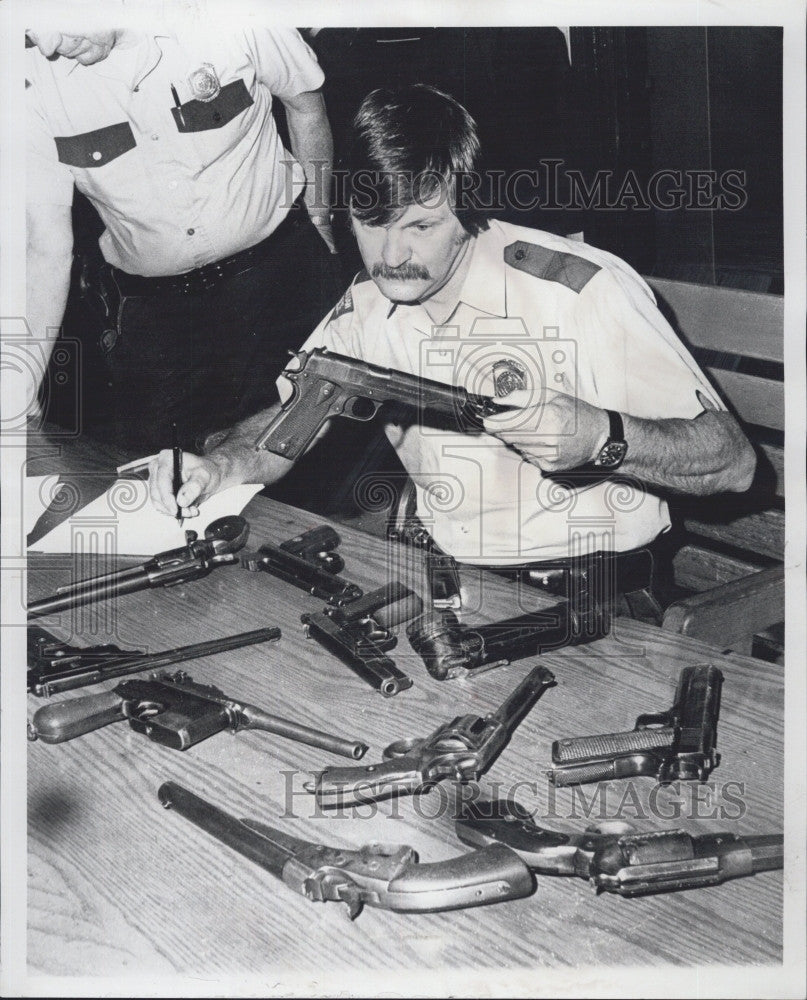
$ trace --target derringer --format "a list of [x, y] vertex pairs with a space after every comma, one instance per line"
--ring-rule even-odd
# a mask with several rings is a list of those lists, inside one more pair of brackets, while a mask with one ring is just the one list
[[552, 745], [553, 770], [549, 772], [550, 780], [557, 786], [575, 785], [609, 779], [647, 775], [654, 776], [659, 783], [666, 784], [676, 780], [705, 780], [721, 759], [716, 750], [717, 727], [723, 676], [719, 669], [711, 665], [685, 667], [680, 675], [673, 706], [666, 712], [639, 715], [632, 731], [557, 740]]
[[298, 838], [251, 819], [237, 819], [174, 782], [166, 782], [157, 790], [160, 801], [259, 866], [311, 901], [334, 901], [346, 903], [351, 920], [357, 916], [364, 905], [397, 911], [431, 912], [500, 902], [529, 895], [533, 888], [533, 876], [514, 852], [495, 845], [442, 862], [420, 864], [417, 853], [409, 846], [372, 843], [355, 850], [331, 847]]
[[221, 731], [250, 729], [268, 732], [355, 759], [361, 759], [368, 747], [360, 741], [349, 741], [270, 714], [255, 706], [227, 697], [216, 687], [194, 683], [186, 673], [180, 671], [173, 674], [155, 674], [146, 679], [130, 679], [103, 693], [76, 698], [45, 706], [36, 712], [28, 728], [28, 738], [52, 744], [64, 742], [113, 723], [128, 719], [131, 728], [159, 744], [177, 750], [184, 750]]
[[227, 516], [212, 522], [206, 530], [204, 540], [199, 540], [195, 532], [186, 531], [187, 546], [159, 553], [141, 565], [86, 579], [58, 589], [55, 595], [29, 604], [28, 618], [32, 619], [78, 606], [149, 588], [176, 585], [203, 577], [217, 566], [238, 563], [236, 553], [245, 545], [250, 530], [247, 522], [242, 516]]
[[426, 792], [443, 778], [466, 782], [477, 779], [493, 762], [507, 743], [511, 735], [544, 692], [555, 684], [553, 673], [537, 665], [495, 712], [484, 717], [472, 714], [460, 716], [442, 725], [425, 739], [404, 739], [391, 744], [383, 751], [384, 763], [362, 767], [330, 767], [320, 773], [315, 783], [306, 785], [306, 790], [314, 792], [320, 807], [331, 808], [377, 800], [393, 795]]
[[386, 697], [390, 697], [412, 686], [412, 680], [398, 668], [386, 652], [395, 647], [397, 639], [390, 630], [394, 626], [422, 612], [422, 601], [413, 591], [396, 581], [344, 606], [327, 605], [322, 612], [300, 616], [307, 635], [315, 639], [336, 656], [360, 677]]
[[610, 629], [610, 615], [605, 608], [595, 606], [585, 612], [574, 611], [567, 601], [538, 611], [531, 612], [496, 623], [473, 626], [462, 624], [451, 610], [427, 612], [409, 624], [406, 632], [412, 647], [423, 659], [429, 673], [438, 681], [465, 675], [483, 666], [490, 668], [507, 664], [515, 660], [565, 646], [583, 644], [607, 635]]
[[241, 565], [251, 571], [264, 571], [331, 603], [341, 604], [356, 600], [362, 596], [361, 588], [337, 575], [344, 566], [343, 558], [333, 551], [340, 543], [339, 535], [331, 527], [323, 526], [304, 533], [277, 546], [267, 542], [255, 552], [241, 553]]
[[693, 837], [681, 830], [633, 833], [629, 825], [619, 822], [605, 823], [589, 827], [581, 834], [568, 835], [543, 829], [532, 821], [528, 812], [512, 800], [489, 800], [483, 798], [463, 805], [456, 827], [457, 835], [463, 843], [476, 847], [498, 844], [507, 846], [517, 854], [535, 874], [587, 878], [597, 892], [605, 891], [631, 897], [720, 884], [725, 881], [783, 867], [783, 835], [761, 835], [741, 837], [726, 832]]
[[28, 691], [44, 697], [125, 675], [219, 653], [250, 645], [280, 639], [281, 631], [276, 627], [269, 627], [149, 654], [141, 650], [122, 650], [111, 643], [87, 647], [75, 647], [61, 641], [43, 629], [28, 625], [28, 666], [27, 683]]
[[391, 403], [416, 410], [422, 420], [457, 430], [482, 431], [483, 417], [513, 408], [487, 397], [470, 393], [465, 389], [379, 366], [317, 348], [309, 352], [298, 352], [283, 374], [293, 385], [292, 395], [256, 440], [255, 447], [294, 460], [302, 454], [328, 419], [341, 416], [360, 421], [370, 421], [383, 404]]

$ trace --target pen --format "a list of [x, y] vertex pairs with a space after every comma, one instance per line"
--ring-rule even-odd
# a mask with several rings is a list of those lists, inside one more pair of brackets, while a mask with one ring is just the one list
[[177, 91], [173, 84], [170, 86], [171, 92], [173, 97], [180, 121], [183, 127], [185, 126], [184, 116], [183, 114], [182, 107]]
[[[179, 445], [177, 427], [175, 423], [173, 425], [173, 490], [176, 497], [182, 485], [182, 451]], [[179, 504], [176, 515], [177, 520], [181, 526], [183, 522], [183, 518]]]

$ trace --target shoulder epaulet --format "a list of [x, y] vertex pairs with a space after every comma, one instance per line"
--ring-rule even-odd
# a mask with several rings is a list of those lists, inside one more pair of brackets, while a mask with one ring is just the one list
[[580, 256], [521, 241], [518, 241], [505, 247], [504, 260], [508, 265], [542, 279], [561, 283], [575, 292], [579, 293], [601, 268], [592, 262]]
[[335, 321], [343, 315], [354, 310], [354, 303], [352, 290], [354, 286], [369, 280], [371, 280], [368, 272], [364, 269], [358, 272], [335, 307], [329, 319], [329, 322]]

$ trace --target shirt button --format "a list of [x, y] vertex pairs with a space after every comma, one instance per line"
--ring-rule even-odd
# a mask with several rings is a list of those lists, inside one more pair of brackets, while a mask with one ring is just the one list
[[187, 234], [191, 236], [194, 235], [195, 231], [195, 229], [193, 228], [188, 228], [187, 230]]
[[522, 247], [517, 247], [514, 253], [515, 259], [519, 260], [523, 260], [526, 255], [526, 250]]
[[176, 189], [177, 185], [177, 181], [173, 180], [169, 182], [168, 187], [171, 191], [172, 190]]
[[152, 133], [151, 138], [153, 141], [157, 141], [159, 139], [159, 135], [157, 134], [153, 134]]
[[102, 153], [99, 151], [93, 151], [92, 156], [93, 160], [98, 161], [102, 159]]

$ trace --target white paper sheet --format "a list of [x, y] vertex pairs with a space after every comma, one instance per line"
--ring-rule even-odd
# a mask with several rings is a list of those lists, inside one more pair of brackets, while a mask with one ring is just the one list
[[43, 476], [28, 476], [23, 479], [23, 495], [21, 499], [21, 507], [24, 530], [26, 535], [32, 531], [39, 518], [54, 500], [59, 492], [59, 474], [50, 474]]
[[147, 557], [185, 544], [185, 529], [193, 529], [202, 537], [206, 527], [219, 517], [239, 514], [257, 492], [262, 489], [262, 485], [244, 485], [227, 488], [203, 503], [198, 517], [185, 520], [182, 525], [175, 519], [156, 511], [148, 496], [148, 484], [140, 480], [119, 479], [101, 496], [60, 524], [28, 550], [55, 553], [94, 553], [106, 555], [131, 555]]

